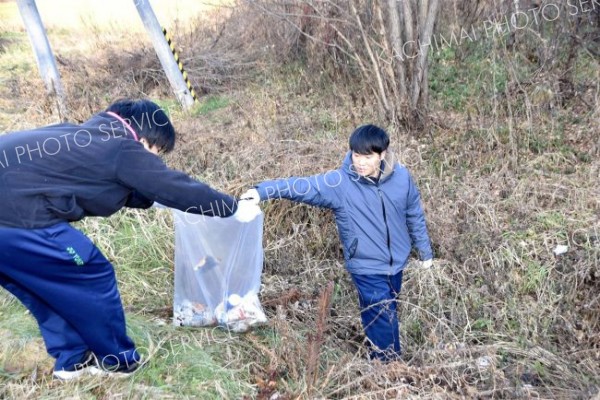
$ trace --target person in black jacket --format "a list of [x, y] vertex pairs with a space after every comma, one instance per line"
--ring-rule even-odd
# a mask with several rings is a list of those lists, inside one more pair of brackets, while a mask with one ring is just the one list
[[238, 203], [235, 198], [219, 192], [179, 171], [169, 169], [157, 154], [172, 151], [175, 144], [175, 131], [168, 117], [159, 106], [148, 100], [120, 100], [79, 126], [67, 123], [0, 135], [0, 284], [22, 302], [36, 319], [49, 354], [56, 359], [53, 376], [60, 379], [71, 379], [86, 373], [130, 373], [140, 365], [140, 357], [132, 340], [127, 336], [125, 317], [112, 265], [86, 235], [68, 224], [90, 216], [109, 216], [124, 207], [148, 208], [157, 203], [191, 213], [222, 217], [241, 216], [243, 202]]

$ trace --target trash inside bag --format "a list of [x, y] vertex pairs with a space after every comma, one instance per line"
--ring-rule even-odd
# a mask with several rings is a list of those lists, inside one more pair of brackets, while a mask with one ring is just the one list
[[178, 326], [209, 326], [218, 325], [226, 327], [236, 332], [242, 332], [257, 324], [266, 322], [266, 317], [258, 297], [260, 288], [263, 259], [262, 237], [263, 231], [263, 215], [257, 205], [257, 218], [249, 222], [240, 222], [233, 218], [210, 217], [173, 210], [175, 230], [175, 277], [173, 323]]

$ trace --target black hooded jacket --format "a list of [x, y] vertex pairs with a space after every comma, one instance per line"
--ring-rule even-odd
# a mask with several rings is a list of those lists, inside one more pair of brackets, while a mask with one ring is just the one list
[[67, 221], [76, 221], [88, 216], [109, 216], [124, 207], [148, 208], [155, 202], [187, 212], [212, 216], [227, 217], [235, 213], [237, 206], [235, 198], [221, 193], [181, 172], [169, 169], [159, 157], [146, 150], [126, 128], [123, 122], [107, 113], [99, 113], [81, 125], [67, 124], [52, 125], [32, 130], [16, 132], [0, 135], [0, 227], [31, 228], [40, 228]]

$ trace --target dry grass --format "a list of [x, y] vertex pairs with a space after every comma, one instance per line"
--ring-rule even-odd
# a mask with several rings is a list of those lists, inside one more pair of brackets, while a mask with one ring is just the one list
[[[319, 398], [457, 398], [468, 397], [491, 398], [587, 398], [598, 391], [598, 336], [599, 216], [597, 151], [567, 134], [565, 140], [590, 155], [586, 162], [579, 159], [573, 150], [559, 148], [538, 154], [521, 147], [516, 165], [510, 144], [497, 144], [490, 150], [487, 136], [472, 137], [463, 126], [466, 120], [452, 119], [453, 130], [436, 131], [434, 145], [396, 132], [394, 148], [418, 179], [437, 256], [437, 270], [423, 271], [414, 265], [409, 266], [400, 305], [406, 364], [387, 366], [370, 366], [363, 360], [362, 337], [354, 291], [342, 268], [336, 232], [330, 213], [287, 202], [266, 204], [266, 259], [263, 298], [272, 318], [272, 328], [280, 339], [275, 348], [258, 347], [265, 360], [259, 370], [264, 393], [285, 392], [303, 396], [310, 385], [306, 382], [308, 366], [296, 360], [307, 360], [310, 339], [317, 328], [317, 294], [330, 278], [338, 282], [325, 343], [321, 348], [321, 368], [312, 396]], [[275, 101], [265, 103], [255, 89], [231, 94], [234, 105], [191, 127], [195, 139], [188, 140], [182, 154], [206, 154], [189, 165], [210, 171], [206, 177], [214, 184], [236, 193], [244, 183], [280, 176], [310, 174], [336, 167], [341, 160], [350, 126], [329, 126], [318, 119], [319, 108], [309, 103], [327, 100], [296, 98], [290, 84], [274, 92]], [[558, 243], [570, 246], [566, 255], [555, 256], [552, 251]], [[244, 96], [247, 112], [237, 113], [238, 96]], [[331, 120], [345, 120], [333, 110]], [[552, 125], [551, 119], [540, 119], [538, 123]], [[526, 132], [515, 133], [523, 141]]]
[[[100, 2], [89, 0], [37, 0], [36, 4], [42, 20], [47, 30], [51, 32], [55, 31], [83, 33], [87, 34], [91, 31], [100, 32], [104, 35], [116, 30], [120, 33], [127, 32], [143, 32], [143, 27], [135, 6], [135, 2], [125, 2], [117, 0], [107, 0]], [[152, 0], [150, 3], [160, 22], [165, 23], [175, 21], [180, 24], [186, 25], [198, 15], [209, 13], [213, 10], [228, 3], [227, 1], [210, 2], [189, 0]], [[0, 18], [3, 30], [24, 30], [20, 14], [15, 0], [6, 2], [0, 2]]]

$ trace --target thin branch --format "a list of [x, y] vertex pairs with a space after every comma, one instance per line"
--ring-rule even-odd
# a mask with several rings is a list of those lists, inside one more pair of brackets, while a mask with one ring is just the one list
[[373, 67], [372, 71], [374, 72], [379, 92], [378, 101], [383, 109], [385, 115], [388, 116], [390, 115], [390, 111], [389, 104], [386, 94], [378, 63], [374, 55], [370, 45], [368, 37], [365, 31], [357, 11], [353, 3], [351, 1], [350, 5], [351, 9], [356, 20], [362, 36], [364, 44], [370, 59]]

